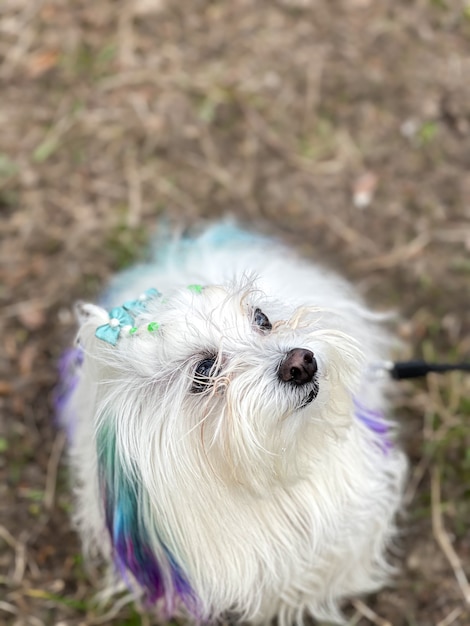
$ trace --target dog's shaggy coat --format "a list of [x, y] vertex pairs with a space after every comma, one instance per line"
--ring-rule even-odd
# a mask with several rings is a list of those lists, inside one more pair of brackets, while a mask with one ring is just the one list
[[301, 259], [274, 241], [248, 234], [228, 224], [214, 225], [197, 237], [158, 244], [154, 260], [116, 278], [102, 306], [81, 305], [78, 347], [63, 360], [63, 380], [58, 400], [61, 419], [69, 431], [71, 461], [77, 492], [76, 520], [87, 550], [99, 550], [114, 571], [151, 606], [169, 616], [183, 610], [199, 622], [225, 617], [261, 623], [277, 616], [282, 624], [300, 623], [307, 613], [324, 620], [341, 621], [339, 606], [343, 599], [379, 589], [391, 573], [384, 554], [395, 530], [394, 519], [401, 501], [406, 462], [395, 442], [381, 383], [368, 377], [368, 367], [387, 358], [388, 341], [376, 317], [361, 303], [351, 287], [331, 273]]

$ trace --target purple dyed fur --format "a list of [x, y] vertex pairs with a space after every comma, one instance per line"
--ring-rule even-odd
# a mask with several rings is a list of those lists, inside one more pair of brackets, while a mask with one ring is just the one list
[[382, 449], [385, 453], [392, 448], [392, 442], [390, 436], [390, 425], [387, 421], [383, 413], [379, 411], [369, 409], [356, 399], [354, 399], [355, 415], [368, 429], [377, 435]]
[[74, 421], [71, 415], [67, 411], [67, 406], [71, 396], [79, 380], [79, 370], [83, 362], [84, 354], [82, 347], [76, 347], [65, 350], [58, 362], [59, 382], [54, 392], [53, 401], [56, 418], [60, 426], [66, 429], [68, 441], [72, 439], [74, 427]]

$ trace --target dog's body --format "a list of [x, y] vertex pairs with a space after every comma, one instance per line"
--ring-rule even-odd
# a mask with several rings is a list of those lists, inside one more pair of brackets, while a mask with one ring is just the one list
[[[387, 405], [379, 382], [366, 379], [367, 366], [386, 358], [387, 342], [375, 318], [340, 279], [300, 259], [276, 243], [224, 224], [213, 226], [196, 239], [183, 239], [165, 246], [155, 261], [118, 277], [106, 297], [112, 313], [93, 305], [83, 305], [78, 351], [66, 362], [65, 395], [59, 399], [62, 418], [70, 432], [70, 453], [77, 484], [77, 521], [86, 546], [96, 546], [129, 585], [170, 615], [183, 608], [198, 621], [216, 620], [229, 614], [233, 618], [263, 623], [277, 615], [283, 624], [299, 622], [305, 614], [340, 622], [339, 603], [345, 598], [380, 588], [390, 572], [383, 554], [394, 531], [394, 518], [400, 503], [406, 464], [403, 454], [393, 445], [389, 423], [381, 416]], [[139, 300], [129, 301], [150, 287], [156, 287]]]

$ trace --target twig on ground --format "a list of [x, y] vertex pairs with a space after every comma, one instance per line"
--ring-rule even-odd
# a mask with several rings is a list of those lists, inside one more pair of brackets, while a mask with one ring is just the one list
[[126, 152], [126, 173], [128, 192], [128, 213], [127, 222], [129, 227], [135, 227], [141, 222], [142, 206], [142, 187], [135, 150], [131, 146]]
[[325, 175], [334, 175], [344, 169], [344, 163], [342, 159], [337, 158], [326, 161], [317, 161], [314, 163], [298, 154], [293, 145], [287, 145], [285, 137], [280, 137], [254, 109], [247, 109], [246, 114], [246, 121], [261, 142], [283, 157], [287, 163], [305, 173], [316, 176], [320, 174]]
[[12, 548], [16, 550], [18, 542], [8, 530], [7, 528], [2, 525], [0, 525], [0, 538]]
[[15, 317], [20, 314], [22, 310], [31, 308], [38, 309], [45, 309], [50, 306], [50, 302], [45, 298], [32, 298], [32, 299], [16, 302], [10, 305], [3, 307], [1, 313], [1, 318], [8, 318]]
[[412, 502], [414, 498], [418, 488], [425, 475], [431, 461], [431, 456], [424, 456], [415, 467], [408, 482], [403, 498], [403, 503], [406, 508]]
[[15, 615], [17, 615], [18, 611], [16, 607], [13, 605], [9, 603], [4, 601], [0, 601], [0, 611], [2, 611]]
[[300, 132], [305, 135], [308, 131], [310, 122], [311, 124], [312, 112], [316, 117], [322, 94], [322, 84], [327, 53], [327, 46], [318, 46], [315, 64], [310, 64], [306, 66], [305, 77], [305, 93], [303, 101], [303, 109], [299, 119], [300, 123]]
[[403, 264], [403, 262], [411, 260], [417, 256], [427, 247], [431, 240], [429, 233], [421, 233], [406, 245], [397, 247], [389, 253], [372, 258], [358, 261], [355, 265], [356, 269], [367, 271], [382, 269], [388, 269], [395, 266]]
[[23, 579], [26, 568], [26, 543], [18, 541], [17, 543], [15, 559], [15, 568], [12, 577], [12, 582], [15, 584], [19, 584]]
[[387, 620], [383, 618], [378, 615], [369, 607], [360, 600], [354, 600], [352, 603], [355, 609], [364, 617], [370, 620], [374, 624], [378, 626], [392, 626], [392, 624]]
[[106, 613], [100, 616], [93, 618], [89, 619], [88, 624], [91, 626], [95, 626], [108, 623], [112, 619], [117, 616], [118, 616], [122, 608], [129, 604], [133, 603], [133, 598], [130, 594], [126, 594], [125, 596], [115, 601], [111, 609]]
[[432, 522], [433, 534], [439, 546], [446, 557], [454, 572], [455, 577], [464, 597], [466, 604], [470, 606], [470, 586], [459, 558], [451, 543], [449, 536], [444, 527], [442, 516], [441, 505], [440, 470], [439, 466], [433, 466], [431, 473], [431, 494]]
[[124, 2], [123, 6], [119, 12], [118, 27], [119, 60], [121, 67], [132, 67], [136, 65], [135, 50], [135, 36], [133, 22], [134, 15], [133, 2]]
[[358, 611], [357, 610], [347, 623], [347, 626], [357, 626], [357, 625], [362, 618], [362, 614]]
[[63, 452], [66, 440], [65, 432], [59, 431], [54, 441], [48, 463], [44, 499], [44, 507], [49, 511], [53, 507], [55, 497], [57, 481], [57, 474], [61, 456]]
[[329, 214], [328, 216], [323, 218], [322, 220], [325, 226], [332, 230], [340, 239], [353, 248], [357, 250], [360, 250], [369, 255], [377, 255], [377, 246], [370, 238], [346, 224], [344, 220], [335, 215]]
[[16, 539], [4, 526], [0, 526], [0, 536], [15, 552], [15, 568], [10, 580], [13, 585], [17, 585], [22, 581], [26, 567], [26, 542]]
[[11, 46], [0, 65], [0, 76], [3, 78], [10, 78], [15, 72], [19, 63], [24, 59], [31, 47], [37, 34], [35, 28], [34, 19], [41, 9], [43, 1], [39, 0], [34, 3], [26, 3], [25, 8], [17, 21], [17, 30], [18, 35], [15, 44]]
[[439, 621], [437, 625], [435, 626], [450, 626], [454, 623], [456, 619], [458, 619], [463, 612], [463, 608], [457, 607], [446, 616], [443, 620]]

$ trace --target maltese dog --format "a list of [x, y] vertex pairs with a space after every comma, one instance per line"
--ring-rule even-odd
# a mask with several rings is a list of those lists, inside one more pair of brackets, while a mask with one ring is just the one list
[[406, 467], [405, 457], [394, 441], [394, 423], [383, 415], [389, 411], [382, 382], [369, 374], [374, 365], [388, 356], [389, 339], [381, 328], [381, 317], [369, 311], [348, 284], [330, 272], [300, 258], [276, 241], [243, 231], [227, 222], [213, 225], [197, 236], [157, 242], [153, 261], [118, 275], [99, 305], [78, 304], [80, 327], [75, 348], [63, 356], [56, 408], [69, 436], [70, 461], [76, 485], [76, 521], [87, 552], [102, 554], [114, 579], [119, 579], [161, 618], [184, 614], [193, 622], [221, 621], [265, 623], [276, 617], [281, 625], [299, 624], [308, 616], [336, 623], [344, 621], [339, 607], [345, 599], [380, 589], [394, 571], [387, 559], [387, 549], [396, 531], [395, 518], [401, 504]]

